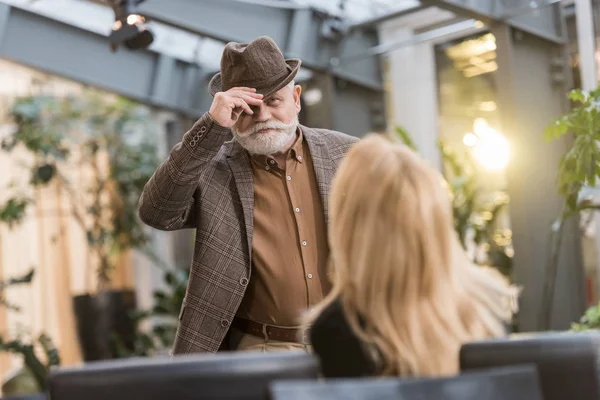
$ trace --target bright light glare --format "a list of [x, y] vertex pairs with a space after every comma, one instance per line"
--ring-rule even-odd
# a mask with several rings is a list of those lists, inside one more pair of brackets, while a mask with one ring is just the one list
[[478, 138], [472, 133], [467, 133], [463, 138], [463, 143], [468, 147], [472, 147], [476, 145], [478, 141]]
[[136, 14], [132, 14], [127, 16], [127, 24], [130, 25], [134, 25], [137, 23], [141, 23], [145, 21], [145, 19], [141, 16]]
[[312, 106], [318, 104], [322, 99], [322, 94], [321, 90], [317, 88], [307, 90], [304, 94], [304, 99], [306, 103], [308, 106]]
[[499, 133], [489, 126], [484, 119], [479, 118], [475, 120], [473, 128], [476, 136], [477, 142], [472, 151], [475, 158], [484, 168], [496, 171], [504, 169], [509, 161], [510, 153], [508, 141]]

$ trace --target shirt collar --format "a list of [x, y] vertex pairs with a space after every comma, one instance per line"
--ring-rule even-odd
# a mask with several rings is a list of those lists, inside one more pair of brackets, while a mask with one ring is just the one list
[[[302, 131], [298, 125], [297, 136], [295, 142], [289, 150], [286, 156], [286, 160], [290, 158], [295, 158], [298, 162], [302, 163], [304, 161], [303, 146], [303, 135]], [[251, 156], [252, 160], [258, 163], [258, 165], [265, 166], [271, 166], [275, 164], [274, 162], [271, 162], [271, 160], [276, 161], [273, 157], [269, 155], [256, 155]]]

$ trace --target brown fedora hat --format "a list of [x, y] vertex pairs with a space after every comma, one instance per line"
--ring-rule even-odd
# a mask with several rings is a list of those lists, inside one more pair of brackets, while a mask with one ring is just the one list
[[221, 60], [220, 72], [213, 76], [208, 86], [209, 93], [213, 96], [217, 93], [236, 87], [247, 87], [254, 88], [266, 98], [287, 85], [294, 79], [302, 62], [298, 59], [285, 59], [281, 51], [270, 37], [262, 36], [249, 43], [242, 43], [231, 42], [226, 45]]

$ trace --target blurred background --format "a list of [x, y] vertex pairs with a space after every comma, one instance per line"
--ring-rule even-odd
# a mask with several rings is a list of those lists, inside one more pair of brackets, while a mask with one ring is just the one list
[[45, 375], [52, 364], [71, 365], [98, 359], [166, 355], [172, 343], [193, 250], [193, 231], [159, 232], [143, 226], [136, 216], [137, 200], [146, 181], [187, 129], [209, 108], [212, 100], [206, 89], [208, 81], [219, 69], [221, 52], [227, 41], [248, 42], [263, 34], [273, 37], [287, 57], [300, 57], [304, 64], [295, 82], [303, 86], [301, 124], [338, 130], [358, 137], [376, 131], [409, 144], [445, 175], [452, 194], [456, 231], [474, 263], [492, 266], [523, 287], [520, 310], [513, 327], [514, 332], [595, 328], [600, 315], [595, 307], [600, 293], [600, 236], [595, 212], [600, 130], [597, 51], [600, 23], [600, 3], [595, 0], [31, 0], [0, 0], [0, 376], [4, 393], [42, 390]]

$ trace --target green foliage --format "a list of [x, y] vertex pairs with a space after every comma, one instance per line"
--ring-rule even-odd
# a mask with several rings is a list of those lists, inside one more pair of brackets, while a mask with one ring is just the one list
[[[10, 115], [18, 128], [0, 143], [0, 148], [7, 153], [19, 148], [26, 149], [33, 160], [26, 165], [29, 171], [29, 184], [33, 187], [44, 186], [54, 182], [68, 196], [73, 207], [71, 213], [86, 234], [91, 251], [99, 261], [97, 273], [100, 288], [110, 284], [110, 274], [118, 256], [127, 249], [143, 247], [148, 243], [148, 238], [137, 216], [137, 203], [143, 187], [159, 164], [152, 135], [152, 125], [149, 113], [145, 108], [122, 98], [107, 100], [98, 92], [90, 91], [81, 96], [32, 96], [20, 98], [14, 102]], [[31, 201], [14, 194], [0, 210], [0, 220], [13, 226], [22, 220]], [[75, 170], [91, 172], [92, 177], [83, 183], [70, 181], [70, 172]], [[108, 171], [103, 167], [105, 159], [109, 165]]]
[[10, 279], [6, 281], [0, 281], [0, 304], [13, 311], [20, 311], [20, 307], [16, 305], [9, 302], [6, 298], [4, 294], [5, 289], [13, 286], [27, 284], [31, 283], [34, 276], [35, 271], [33, 268], [28, 272], [20, 277]]
[[[37, 384], [39, 391], [45, 391], [46, 387], [46, 380], [49, 372], [52, 367], [60, 364], [60, 357], [58, 351], [49, 336], [42, 334], [35, 338], [30, 340], [24, 338], [20, 333], [14, 338], [10, 339], [0, 336], [0, 351], [8, 352], [22, 356], [24, 365], [32, 374]], [[4, 293], [5, 290], [18, 285], [26, 285], [31, 283], [34, 276], [34, 271], [33, 269], [21, 276], [0, 282], [0, 303], [13, 311], [19, 311], [19, 307], [9, 304], [6, 300]], [[38, 348], [43, 352], [44, 358], [44, 362], [39, 356], [35, 349]]]
[[584, 314], [577, 323], [571, 323], [571, 330], [577, 332], [584, 331], [592, 329], [600, 329], [600, 303], [587, 309]]
[[[30, 342], [28, 342], [19, 337], [12, 340], [6, 340], [0, 336], [0, 351], [8, 352], [20, 355], [23, 359], [24, 364], [32, 373], [38, 385], [40, 391], [45, 391], [46, 387], [46, 382], [48, 374], [51, 368], [60, 364], [60, 359], [58, 351], [53, 344], [51, 339], [46, 334], [42, 334]], [[41, 348], [45, 356], [45, 362], [40, 359], [36, 352], [36, 345]]]
[[21, 197], [13, 197], [8, 199], [6, 203], [0, 207], [0, 222], [6, 223], [10, 229], [11, 228], [16, 225], [24, 218], [27, 208], [31, 202], [31, 200], [27, 198]]
[[[175, 339], [179, 313], [181, 309], [185, 294], [189, 276], [189, 269], [166, 270], [163, 277], [167, 290], [157, 290], [153, 293], [154, 305], [151, 310], [136, 310], [130, 317], [136, 322], [137, 330], [133, 351], [128, 350], [121, 340], [113, 335], [113, 340], [116, 345], [119, 357], [146, 356], [156, 356], [170, 349]], [[141, 326], [144, 321], [154, 322], [150, 331], [143, 331]]]
[[558, 191], [565, 199], [566, 207], [561, 219], [574, 215], [584, 209], [593, 208], [589, 203], [583, 202], [579, 195], [584, 186], [595, 186], [600, 174], [600, 150], [597, 144], [600, 139], [600, 89], [588, 92], [577, 89], [570, 92], [569, 97], [575, 105], [569, 113], [557, 118], [548, 125], [545, 131], [545, 138], [549, 141], [558, 139], [569, 132], [574, 135], [573, 145], [565, 152], [560, 161], [557, 179]]
[[[573, 141], [571, 146], [562, 157], [559, 163], [557, 179], [558, 192], [564, 199], [564, 204], [561, 212], [552, 227], [552, 242], [551, 254], [546, 281], [544, 285], [543, 305], [540, 315], [540, 324], [543, 329], [549, 326], [553, 300], [564, 221], [570, 217], [576, 215], [585, 210], [598, 210], [600, 206], [584, 196], [583, 191], [588, 187], [594, 187], [600, 177], [600, 151], [597, 144], [600, 139], [600, 88], [588, 92], [577, 89], [570, 92], [569, 97], [573, 104], [570, 112], [555, 119], [547, 127], [544, 134], [547, 141], [557, 140], [568, 134], [573, 134]], [[597, 325], [597, 305], [588, 310], [579, 323], [573, 325], [573, 330], [581, 330], [588, 329]]]
[[409, 133], [403, 128], [399, 126], [397, 126], [396, 128], [395, 126], [395, 131], [398, 136], [402, 142], [413, 150], [418, 151]]
[[[449, 148], [441, 139], [438, 143], [441, 154], [446, 178], [452, 197], [454, 227], [463, 247], [467, 248], [470, 233], [472, 233], [473, 244], [478, 248], [484, 250], [484, 256], [475, 258], [475, 262], [482, 265], [492, 265], [510, 279], [512, 272], [512, 234], [510, 230], [498, 228], [498, 219], [504, 209], [508, 204], [508, 195], [503, 191], [491, 191], [483, 189], [477, 174], [476, 164], [468, 151], [459, 153]], [[396, 132], [400, 140], [414, 150], [418, 151], [408, 133], [403, 128], [396, 128]]]

